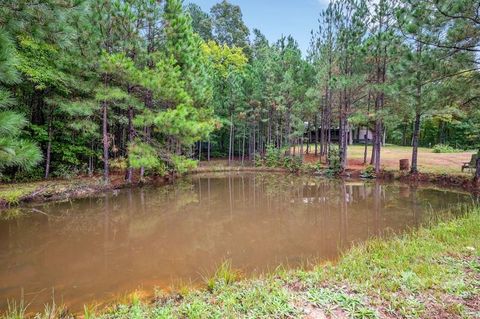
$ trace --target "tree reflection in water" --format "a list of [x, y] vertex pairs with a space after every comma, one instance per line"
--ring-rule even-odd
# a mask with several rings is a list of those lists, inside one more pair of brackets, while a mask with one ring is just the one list
[[0, 221], [0, 308], [7, 308], [7, 298], [19, 298], [23, 288], [27, 303], [33, 300], [32, 308], [41, 308], [44, 303], [50, 301], [53, 287], [58, 298], [75, 309], [80, 309], [85, 302], [108, 299], [139, 287], [151, 292], [155, 286], [164, 288], [176, 282], [199, 281], [201, 277], [209, 274], [225, 259], [231, 259], [233, 266], [247, 273], [269, 270], [283, 264], [292, 266], [314, 261], [334, 260], [344, 250], [354, 243], [419, 226], [435, 217], [462, 212], [457, 206], [472, 203], [472, 197], [468, 194], [429, 188], [390, 184], [355, 182], [273, 174], [245, 174], [200, 175], [178, 181], [173, 185], [160, 188], [148, 187], [121, 191], [98, 197], [34, 206], [35, 212], [19, 218]]

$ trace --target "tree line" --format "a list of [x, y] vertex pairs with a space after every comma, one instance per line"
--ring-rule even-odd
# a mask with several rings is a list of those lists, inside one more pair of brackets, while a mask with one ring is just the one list
[[[364, 162], [370, 162], [377, 174], [381, 168], [381, 149], [385, 142], [412, 146], [411, 173], [418, 172], [418, 147], [445, 144], [458, 148], [471, 149], [480, 147], [480, 75], [479, 71], [480, 11], [478, 4], [471, 0], [334, 0], [319, 14], [319, 28], [312, 33], [310, 50], [304, 55], [293, 37], [286, 36], [271, 44], [257, 28], [251, 31], [244, 23], [240, 7], [226, 1], [219, 2], [206, 13], [197, 5], [184, 3], [180, 0], [0, 0], [0, 171], [2, 180], [15, 180], [56, 177], [101, 172], [108, 183], [111, 169], [124, 171], [126, 181], [131, 182], [135, 171], [141, 178], [147, 174], [165, 174], [170, 171], [183, 172], [195, 166], [197, 161], [219, 157], [250, 162], [270, 148], [283, 149], [287, 155], [303, 157], [304, 152], [313, 153], [325, 161], [338, 153], [339, 171], [348, 167], [348, 151], [354, 129], [363, 128], [367, 135], [372, 134], [370, 151], [366, 135]], [[475, 175], [480, 179], [480, 164]]]

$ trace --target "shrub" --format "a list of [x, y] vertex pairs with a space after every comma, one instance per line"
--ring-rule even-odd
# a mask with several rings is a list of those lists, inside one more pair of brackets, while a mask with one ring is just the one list
[[374, 166], [372, 165], [368, 165], [362, 172], [360, 176], [363, 178], [374, 178], [376, 177], [375, 170]]
[[336, 146], [331, 146], [328, 155], [328, 171], [327, 173], [331, 175], [335, 175], [339, 174], [341, 170], [340, 153], [339, 148]]
[[197, 166], [198, 162], [195, 160], [190, 159], [183, 156], [174, 155], [171, 159], [175, 170], [177, 172], [180, 174], [183, 174], [190, 170], [195, 169]]
[[267, 167], [277, 167], [281, 165], [282, 163], [282, 151], [281, 149], [277, 149], [274, 145], [271, 144], [267, 146], [266, 151], [264, 162]]
[[449, 145], [442, 144], [438, 144], [433, 147], [433, 153], [450, 153], [461, 152], [461, 150], [456, 149]]
[[259, 153], [255, 153], [254, 156], [254, 164], [256, 167], [260, 167], [264, 166], [264, 160], [260, 154]]
[[303, 164], [301, 159], [300, 157], [292, 156], [284, 156], [283, 161], [283, 165], [282, 163], [283, 168], [287, 169], [293, 172], [295, 172], [301, 169]]
[[68, 165], [62, 164], [61, 164], [56, 167], [52, 173], [52, 176], [55, 177], [65, 179], [69, 179], [80, 174], [80, 172], [76, 167]]
[[109, 166], [112, 171], [123, 171], [127, 169], [128, 165], [128, 164], [127, 160], [123, 157], [117, 157], [119, 158], [109, 159]]

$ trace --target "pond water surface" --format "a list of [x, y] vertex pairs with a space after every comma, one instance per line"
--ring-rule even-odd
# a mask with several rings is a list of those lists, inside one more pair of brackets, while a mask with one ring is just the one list
[[25, 216], [0, 221], [0, 310], [6, 310], [9, 300], [23, 299], [33, 309], [40, 309], [54, 298], [57, 304], [62, 303], [74, 310], [82, 310], [83, 304], [114, 299], [138, 288], [152, 294], [155, 288], [163, 289], [177, 285], [200, 284], [203, 278], [210, 276], [222, 261], [230, 260], [235, 268], [247, 274], [271, 270], [280, 265], [295, 266], [315, 261], [333, 260], [354, 243], [382, 234], [408, 230], [436, 217], [447, 217], [449, 210], [459, 213], [458, 205], [471, 204], [474, 199], [468, 194], [432, 188], [392, 184], [334, 181], [311, 177], [288, 176], [280, 174], [231, 173], [192, 176], [165, 187], [148, 187], [111, 193], [99, 197], [39, 205], [24, 208]]

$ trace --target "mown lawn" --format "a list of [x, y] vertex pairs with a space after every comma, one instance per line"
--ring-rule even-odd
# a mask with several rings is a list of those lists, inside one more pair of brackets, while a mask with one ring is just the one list
[[[432, 149], [426, 148], [419, 148], [418, 159], [418, 167], [420, 172], [441, 174], [458, 175], [468, 176], [474, 174], [466, 170], [463, 174], [461, 171], [462, 163], [469, 162], [474, 151], [469, 151], [454, 153], [433, 153]], [[411, 162], [412, 152], [412, 148], [402, 146], [388, 145], [382, 148], [381, 155], [381, 164], [383, 169], [388, 170], [399, 170], [399, 159], [409, 159]], [[349, 169], [363, 169], [364, 147], [363, 145], [350, 145], [348, 150]], [[367, 155], [367, 165], [370, 163], [371, 147], [369, 145]], [[319, 160], [311, 155], [306, 157], [309, 162]], [[313, 147], [310, 153], [314, 152]]]
[[[419, 148], [418, 161], [419, 171], [429, 173], [462, 174], [461, 169], [463, 162], [469, 162], [473, 153], [473, 151], [454, 153], [433, 153], [432, 149], [426, 148]], [[387, 146], [382, 148], [381, 157], [383, 167], [388, 170], [399, 170], [399, 159], [411, 159], [412, 151], [412, 147], [394, 146]], [[354, 145], [349, 148], [349, 154], [351, 161], [351, 165], [363, 164], [364, 147], [360, 145]], [[371, 148], [369, 146], [368, 159], [370, 159]], [[465, 172], [464, 175], [470, 174], [469, 172]]]
[[[476, 208], [462, 218], [445, 222], [385, 241], [377, 239], [352, 248], [335, 264], [320, 265], [312, 269], [296, 270], [278, 269], [270, 275], [251, 279], [239, 279], [237, 273], [224, 264], [213, 278], [207, 279], [204, 289], [190, 291], [186, 288], [176, 295], [165, 295], [158, 293], [152, 300], [144, 300], [134, 293], [121, 302], [106, 309], [87, 307], [81, 316], [85, 318], [301, 318], [480, 318], [480, 209]], [[38, 314], [38, 318], [69, 317], [68, 312], [58, 307], [50, 307], [42, 314]], [[2, 318], [25, 318], [25, 312], [19, 307], [15, 307]]]

